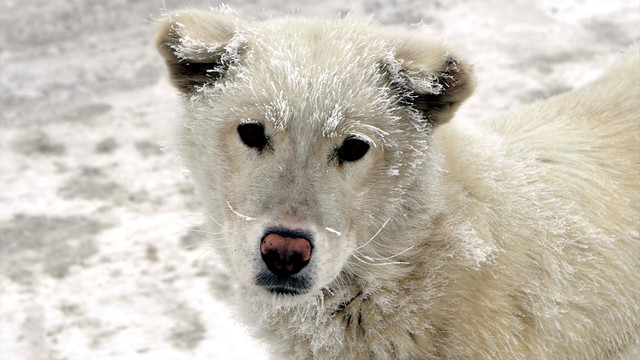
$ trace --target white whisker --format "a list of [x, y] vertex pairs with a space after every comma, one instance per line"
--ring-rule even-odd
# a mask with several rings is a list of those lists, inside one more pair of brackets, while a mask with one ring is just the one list
[[372, 242], [376, 237], [384, 228], [390, 220], [392, 218], [388, 218], [383, 224], [380, 228], [367, 242], [360, 246], [355, 249], [356, 250], [358, 250], [362, 248]]
[[219, 222], [215, 220], [208, 210], [205, 208], [204, 210], [211, 220], [222, 229], [225, 230], [225, 227], [219, 223]]
[[329, 227], [325, 227], [325, 231], [326, 230], [329, 232], [336, 234], [337, 236], [341, 236], [341, 232], [338, 231]]
[[385, 263], [371, 263], [368, 265], [378, 266], [395, 265], [409, 265], [409, 263], [407, 262], [389, 262]]
[[207, 249], [205, 250], [196, 258], [196, 262], [200, 263], [198, 262], [201, 260], [202, 256], [206, 254], [211, 254], [215, 252], [211, 249]]
[[414, 248], [414, 245], [412, 245], [404, 250], [394, 255], [393, 255], [386, 257], [377, 258], [369, 257], [365, 255], [358, 251], [358, 255], [359, 254], [364, 257], [368, 260], [375, 261], [388, 260], [394, 258], [403, 254]]
[[246, 221], [253, 221], [257, 219], [242, 214], [234, 210], [229, 202], [229, 201], [226, 202], [231, 211], [235, 214], [242, 219]]
[[194, 248], [211, 250], [215, 250], [214, 249], [211, 245], [206, 242], [202, 241], [204, 242], [199, 242], [185, 246], [183, 249], [186, 250]]
[[[395, 262], [376, 263], [374, 259], [362, 254], [358, 252], [357, 255], [355, 252], [353, 255], [354, 258], [365, 264], [370, 265], [376, 266], [395, 265], [407, 265], [410, 263], [401, 261]], [[360, 256], [361, 256], [365, 258], [364, 260], [359, 257]], [[365, 260], [369, 260], [370, 261], [365, 261]]]
[[210, 219], [212, 221], [221, 228], [222, 232], [222, 233], [227, 232], [229, 232], [238, 235], [238, 233], [234, 231], [229, 229], [222, 225], [217, 221], [216, 221], [206, 208], [204, 210]]

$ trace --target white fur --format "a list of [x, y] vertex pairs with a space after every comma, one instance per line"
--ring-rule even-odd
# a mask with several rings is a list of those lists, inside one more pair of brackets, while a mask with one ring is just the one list
[[[184, 12], [171, 14], [161, 22], [158, 45], [185, 100], [184, 124], [178, 136], [178, 150], [191, 173], [210, 222], [211, 241], [223, 259], [233, 302], [244, 320], [279, 353], [293, 359], [610, 359], [639, 340], [640, 320], [640, 174], [640, 67], [638, 51], [591, 85], [483, 122], [447, 121], [474, 86], [470, 68], [443, 48], [412, 34], [385, 32], [350, 19], [338, 20], [282, 19], [253, 23], [210, 13]], [[261, 263], [259, 241], [266, 227], [274, 225], [306, 229], [314, 233], [314, 284], [308, 293], [294, 296], [271, 294], [254, 283]], [[260, 153], [242, 144], [235, 130], [239, 123], [263, 122], [273, 147]], [[371, 143], [370, 151], [359, 161], [340, 164], [329, 156], [349, 134]], [[442, 109], [416, 108], [400, 101], [402, 91], [395, 86], [444, 100]], [[221, 77], [209, 79], [183, 70], [184, 63], [213, 63]]]

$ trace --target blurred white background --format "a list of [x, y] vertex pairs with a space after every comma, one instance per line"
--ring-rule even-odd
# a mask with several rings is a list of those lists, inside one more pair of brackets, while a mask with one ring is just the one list
[[[207, 1], [143, 0], [0, 0], [0, 358], [4, 360], [171, 359], [264, 359], [264, 351], [233, 319], [233, 313], [215, 299], [211, 256], [202, 247], [190, 246], [205, 241], [198, 231], [202, 219], [191, 187], [174, 155], [160, 150], [177, 118], [177, 95], [168, 83], [162, 61], [153, 48], [154, 20], [166, 9], [218, 6]], [[458, 119], [475, 119], [494, 115], [503, 110], [572, 89], [594, 78], [640, 37], [640, 7], [637, 0], [508, 1], [420, 0], [332, 0], [328, 1], [248, 0], [227, 3], [242, 17], [260, 19], [287, 14], [334, 17], [349, 12], [388, 25], [404, 27], [422, 23], [427, 34], [459, 50], [474, 65], [478, 80], [477, 92], [458, 114]]]

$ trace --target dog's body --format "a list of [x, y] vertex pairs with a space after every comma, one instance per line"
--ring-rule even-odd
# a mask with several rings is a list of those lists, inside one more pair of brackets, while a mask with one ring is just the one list
[[474, 88], [470, 68], [442, 48], [407, 34], [389, 35], [351, 20], [330, 21], [285, 19], [252, 24], [214, 14], [185, 12], [169, 15], [161, 24], [158, 45], [187, 104], [178, 146], [210, 219], [211, 240], [223, 259], [240, 315], [280, 352], [293, 359], [610, 359], [640, 338], [640, 119], [640, 72], [638, 51], [594, 84], [483, 122], [447, 121]]

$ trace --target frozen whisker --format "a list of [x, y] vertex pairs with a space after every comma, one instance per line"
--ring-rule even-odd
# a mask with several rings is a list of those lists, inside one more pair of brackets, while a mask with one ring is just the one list
[[211, 250], [215, 250], [211, 245], [206, 242], [200, 242], [192, 244], [191, 244], [182, 248], [185, 250], [192, 249], [196, 248], [199, 249]]
[[377, 263], [371, 263], [368, 265], [379, 266], [396, 265], [409, 265], [409, 263], [407, 262], [401, 261], [397, 261], [399, 262], [395, 262]]
[[409, 251], [414, 248], [414, 245], [411, 246], [394, 255], [392, 255], [387, 257], [375, 258], [367, 256], [356, 250], [357, 251], [359, 255], [368, 260], [373, 261], [378, 261], [389, 260], [399, 256]]
[[216, 232], [207, 231], [207, 230], [201, 227], [193, 227], [195, 228], [190, 228], [188, 229], [175, 232], [173, 235], [181, 235], [193, 233], [200, 235], [208, 236], [212, 235], [216, 236], [218, 235], [222, 235], [227, 233], [228, 232], [224, 230]]
[[[201, 258], [206, 254], [211, 255], [209, 254], [214, 254], [215, 256], [215, 251], [211, 248], [207, 248], [209, 249], [205, 249], [196, 259], [196, 263], [197, 262], [201, 261]], [[215, 258], [213, 255], [211, 258]]]
[[341, 232], [338, 231], [334, 229], [329, 227], [325, 227], [325, 231], [326, 230], [329, 232], [336, 234], [338, 237], [341, 236]]
[[224, 230], [217, 232], [211, 232], [204, 230], [192, 230], [195, 232], [199, 234], [206, 235], [216, 235], [214, 236], [226, 234], [229, 231]]
[[204, 210], [210, 219], [211, 220], [222, 229], [224, 230], [226, 228], [218, 222], [210, 213], [207, 209], [204, 209]]
[[362, 259], [355, 253], [353, 254], [353, 258], [364, 264], [370, 265], [371, 263]]
[[193, 225], [191, 224], [184, 223], [174, 219], [172, 219], [171, 222], [184, 228], [188, 229], [187, 231], [191, 230]]
[[377, 236], [384, 228], [390, 220], [392, 218], [388, 218], [383, 224], [380, 228], [367, 242], [360, 246], [355, 249], [356, 251], [362, 248], [372, 242]]
[[[207, 209], [204, 209], [204, 210], [211, 221], [212, 221], [221, 228], [221, 232], [222, 234], [227, 233], [225, 232], [232, 233], [238, 235], [238, 233], [234, 231], [229, 229], [226, 227], [222, 225], [217, 221], [215, 219], [209, 212]], [[216, 233], [211, 233], [214, 234]]]
[[228, 200], [226, 203], [233, 213], [235, 214], [242, 219], [246, 221], [252, 221], [256, 220], [256, 218], [250, 217], [242, 214], [234, 210]]
[[[372, 261], [367, 261], [362, 259], [355, 254], [353, 254], [353, 257], [357, 260], [364, 264], [376, 266], [398, 265], [409, 265], [409, 263], [405, 261], [394, 261], [379, 263]], [[360, 256], [365, 256], [361, 254], [360, 254]]]
[[[362, 259], [357, 255], [354, 252], [353, 257], [356, 259], [365, 264], [375, 266], [399, 265], [407, 265], [410, 263], [404, 261], [390, 262], [377, 263], [373, 261], [367, 261]], [[365, 256], [361, 254], [360, 254], [360, 256]]]
[[202, 242], [197, 242], [199, 243], [195, 243], [182, 247], [182, 249], [187, 250], [187, 249], [200, 248], [207, 248], [208, 250], [207, 246], [211, 247], [209, 246], [211, 245], [205, 244]]
[[[369, 276], [374, 276], [370, 268], [363, 266], [361, 263], [355, 262], [350, 259], [345, 263], [346, 266], [352, 274], [356, 274], [359, 272], [363, 272], [365, 273]], [[356, 259], [363, 263], [368, 265], [368, 263], [364, 262], [360, 259]], [[358, 269], [353, 269], [356, 268]]]

